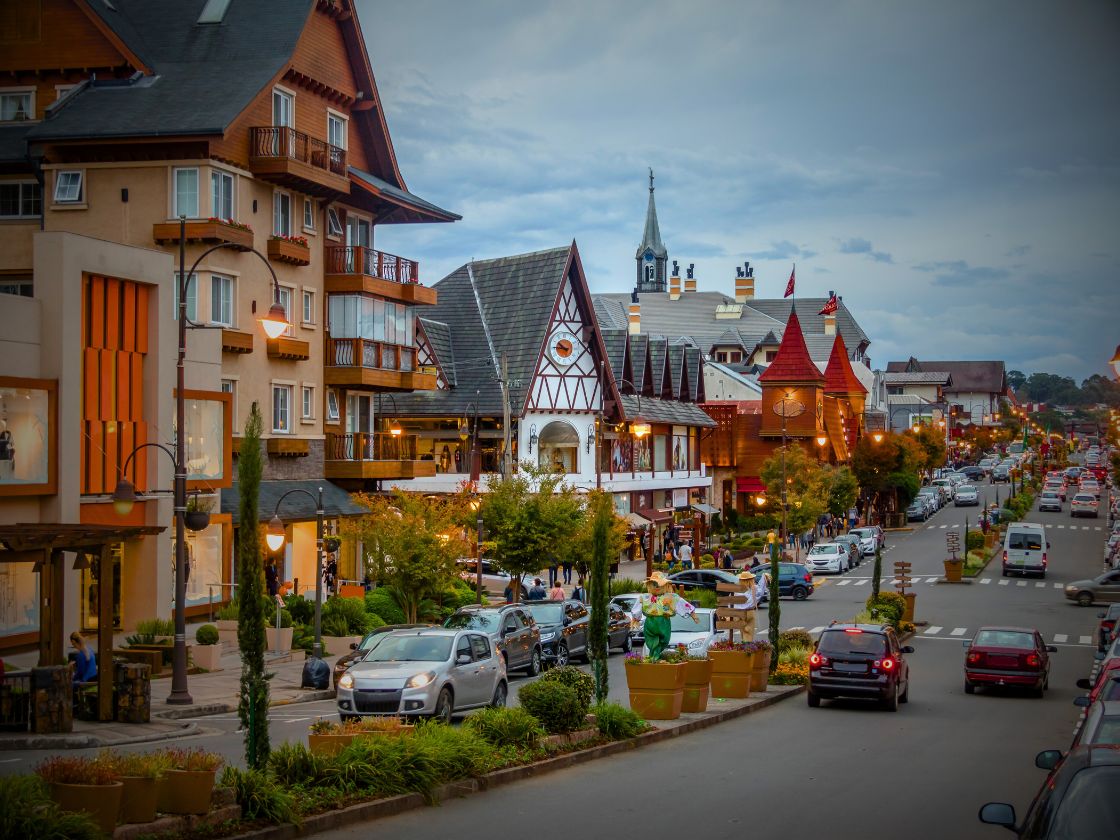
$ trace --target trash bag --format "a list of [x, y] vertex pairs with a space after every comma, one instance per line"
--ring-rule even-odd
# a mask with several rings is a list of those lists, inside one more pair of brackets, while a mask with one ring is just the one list
[[308, 657], [305, 662], [302, 672], [301, 687], [321, 690], [328, 689], [331, 673], [330, 667], [322, 658]]

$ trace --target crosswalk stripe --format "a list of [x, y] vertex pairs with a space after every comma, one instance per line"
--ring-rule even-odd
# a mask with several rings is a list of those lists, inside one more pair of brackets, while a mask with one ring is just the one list
[[1006, 579], [1002, 579], [998, 581], [999, 585], [1004, 586], [1010, 585], [1009, 584], [1009, 580]]
[[1064, 584], [1056, 582], [1054, 583], [1053, 584], [1053, 588], [1058, 589], [1062, 589]]
[[851, 580], [847, 579], [843, 579], [845, 580], [840, 580], [837, 584], [838, 586], [842, 586], [847, 585], [851, 583]]
[[1035, 587], [1038, 588], [1045, 588], [1046, 584], [1042, 581], [1037, 581], [1039, 582], [1035, 582]]
[[864, 585], [868, 583], [868, 579], [858, 579], [860, 580], [856, 580], [855, 585], [858, 586]]
[[757, 631], [757, 635], [763, 635], [768, 634], [769, 630], [768, 629], [764, 629]]
[[942, 529], [945, 529], [949, 526], [946, 524], [944, 524], [939, 526], [941, 530]]
[[937, 577], [930, 577], [927, 581], [928, 584], [935, 584], [939, 582], [939, 578]]
[[992, 579], [990, 578], [982, 578], [980, 581], [981, 584], [990, 584]]
[[1021, 580], [1016, 582], [1016, 585], [1020, 587], [1026, 587], [1027, 581]]
[[1056, 526], [1056, 527], [1060, 529], [1064, 529], [1066, 527], [1064, 524], [1060, 524]]
[[1079, 643], [1087, 645], [1091, 643], [1091, 637], [1086, 635], [1079, 636]]
[[928, 527], [927, 525], [927, 530], [932, 530], [936, 529], [936, 526], [934, 525], [929, 525]]
[[1093, 529], [1096, 531], [1101, 531], [1103, 527], [1097, 526]]
[[1088, 526], [1082, 526], [1082, 530], [1085, 531], [1091, 530], [1090, 529], [1090, 527]]
[[1056, 643], [1065, 643], [1068, 639], [1068, 634], [1055, 634], [1052, 640]]
[[925, 630], [925, 635], [934, 635], [941, 632], [940, 631], [944, 628], [940, 626], [931, 626]]
[[953, 629], [950, 633], [950, 635], [955, 636], [963, 636], [967, 632], [967, 628], [962, 627], [958, 627]]

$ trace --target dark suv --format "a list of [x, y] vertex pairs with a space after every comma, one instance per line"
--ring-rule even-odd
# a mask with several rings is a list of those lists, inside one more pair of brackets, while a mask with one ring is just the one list
[[542, 654], [540, 630], [531, 615], [521, 605], [507, 604], [495, 607], [462, 607], [445, 621], [443, 627], [451, 629], [469, 629], [482, 631], [488, 634], [492, 642], [505, 658], [507, 672], [524, 669], [529, 676], [536, 676], [541, 672]]
[[[799, 601], [807, 599], [815, 590], [813, 574], [805, 564], [790, 562], [779, 562], [779, 596], [790, 596]], [[763, 562], [760, 566], [748, 569], [758, 578], [770, 572], [771, 566], [770, 562]], [[769, 591], [765, 590], [762, 601], [768, 601]]]
[[821, 700], [842, 697], [869, 698], [879, 700], [888, 711], [897, 711], [899, 703], [908, 702], [909, 670], [903, 654], [912, 653], [913, 647], [899, 645], [894, 629], [888, 625], [854, 624], [833, 623], [822, 632], [809, 661], [808, 706], [818, 708]]

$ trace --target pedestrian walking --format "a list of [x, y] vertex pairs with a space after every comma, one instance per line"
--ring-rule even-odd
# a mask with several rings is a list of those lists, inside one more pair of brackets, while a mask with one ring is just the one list
[[572, 580], [573, 562], [570, 560], [566, 560], [562, 563], [563, 579], [564, 584], [571, 584]]
[[540, 578], [539, 577], [534, 579], [534, 583], [527, 593], [526, 599], [533, 601], [546, 600], [547, 592]]
[[558, 577], [559, 563], [554, 557], [549, 562], [548, 571], [549, 587], [552, 587], [556, 582]]
[[561, 601], [565, 600], [567, 596], [565, 591], [559, 580], [556, 580], [548, 593], [548, 600], [555, 601]]
[[507, 584], [503, 592], [505, 603], [513, 603], [513, 584], [511, 579], [511, 582]]
[[680, 546], [679, 551], [682, 569], [688, 570], [692, 568], [693, 564], [692, 560], [693, 556], [692, 549], [692, 541], [690, 540]]
[[850, 530], [857, 525], [859, 516], [857, 508], [853, 506], [848, 512], [848, 529]]
[[579, 578], [576, 585], [573, 589], [571, 596], [574, 599], [586, 603], [587, 597], [586, 588], [585, 590], [583, 578]]

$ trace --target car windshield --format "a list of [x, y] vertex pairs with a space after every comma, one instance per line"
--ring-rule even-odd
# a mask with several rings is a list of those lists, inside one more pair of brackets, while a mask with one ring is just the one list
[[1053, 491], [1044, 491], [1042, 494], [1042, 498], [1051, 499], [1058, 498], [1058, 493]]
[[1042, 538], [1040, 534], [1032, 532], [1015, 531], [1008, 534], [1008, 548], [1014, 550], [1041, 550], [1042, 546]]
[[450, 656], [452, 636], [441, 636], [387, 635], [384, 641], [379, 644], [365, 656], [364, 661], [369, 662], [418, 661], [446, 661]]
[[840, 547], [834, 544], [822, 544], [820, 545], [816, 545], [809, 551], [809, 556], [818, 555], [828, 555], [840, 553]]
[[1095, 498], [1088, 494], [1079, 494], [1075, 496], [1074, 501], [1085, 503], [1095, 502]]
[[1079, 771], [1071, 781], [1055, 812], [1045, 836], [1059, 840], [1116, 836], [1116, 829], [1120, 822], [1120, 797], [1113, 795], [1120, 786], [1120, 766], [1110, 766], [1087, 767]]
[[457, 613], [449, 617], [444, 623], [444, 627], [452, 629], [467, 629], [482, 630], [490, 632], [496, 632], [499, 626], [500, 614], [495, 611], [472, 611]]
[[671, 632], [693, 633], [700, 632], [707, 632], [710, 628], [710, 613], [702, 613], [696, 612], [699, 619], [699, 624], [695, 623], [690, 615], [674, 615], [670, 620]]
[[832, 655], [855, 654], [882, 655], [886, 649], [886, 642], [885, 637], [877, 633], [860, 632], [848, 632], [844, 630], [827, 630], [822, 634], [818, 647], [818, 652]]
[[1015, 631], [999, 630], [981, 630], [973, 640], [973, 645], [1012, 648], [1034, 648], [1034, 639], [1031, 633]]
[[387, 636], [385, 633], [376, 633], [365, 637], [360, 644], [359, 650], [364, 652], [371, 650], [380, 644]]
[[531, 614], [538, 624], [561, 624], [564, 613], [564, 605], [559, 602], [528, 602], [523, 605], [525, 610]]
[[962, 493], [975, 493], [976, 491], [975, 487], [968, 485], [960, 485], [957, 490], [958, 495]]

